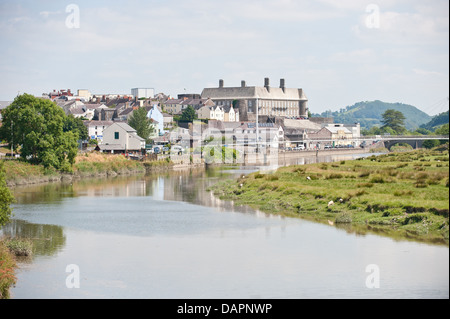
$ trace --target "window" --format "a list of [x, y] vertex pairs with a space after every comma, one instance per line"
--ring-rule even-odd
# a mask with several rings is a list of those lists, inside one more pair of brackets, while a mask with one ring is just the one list
[[119, 132], [115, 132], [115, 136], [114, 134], [116, 140], [120, 139], [119, 138]]

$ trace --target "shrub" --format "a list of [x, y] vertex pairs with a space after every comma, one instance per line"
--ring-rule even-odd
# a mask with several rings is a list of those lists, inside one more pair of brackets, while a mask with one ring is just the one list
[[338, 173], [333, 173], [329, 175], [325, 178], [328, 179], [339, 179], [343, 178], [343, 175]]
[[385, 183], [385, 181], [383, 177], [379, 175], [375, 175], [377, 176], [373, 176], [370, 181], [372, 183]]
[[279, 180], [279, 176], [275, 175], [271, 174], [273, 175], [268, 175], [267, 174], [266, 179], [270, 181], [274, 181]]
[[13, 238], [5, 240], [5, 244], [12, 254], [16, 256], [31, 256], [32, 254], [32, 250], [33, 246], [31, 241], [27, 239]]
[[0, 239], [0, 299], [9, 299], [10, 295], [9, 290], [11, 286], [15, 284], [17, 280], [15, 276], [15, 272], [14, 270], [16, 266], [15, 260], [9, 250]]
[[367, 177], [370, 176], [371, 172], [370, 174], [370, 171], [364, 171], [366, 172], [362, 172], [359, 176], [361, 178]]
[[351, 223], [352, 221], [351, 214], [347, 212], [343, 212], [345, 213], [340, 213], [336, 218], [335, 222], [338, 223]]

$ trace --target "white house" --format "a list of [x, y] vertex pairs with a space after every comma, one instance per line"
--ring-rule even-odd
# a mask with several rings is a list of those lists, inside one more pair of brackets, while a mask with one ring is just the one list
[[147, 116], [147, 117], [153, 121], [157, 136], [163, 135], [164, 133], [164, 117], [163, 115], [158, 108], [157, 104], [154, 104], [152, 108], [148, 111]]
[[113, 121], [84, 121], [84, 123], [88, 130], [89, 138], [92, 139], [97, 139], [98, 141], [102, 141], [103, 139], [103, 131], [114, 123]]
[[103, 132], [103, 139], [102, 143], [98, 145], [97, 149], [103, 152], [112, 153], [142, 152], [145, 148], [145, 139], [138, 136], [136, 130], [132, 128], [132, 127], [125, 123], [117, 123], [117, 122], [107, 127]]
[[218, 106], [207, 106], [205, 105], [197, 110], [197, 115], [199, 119], [209, 119], [213, 120], [224, 121], [225, 115], [224, 109], [222, 107]]

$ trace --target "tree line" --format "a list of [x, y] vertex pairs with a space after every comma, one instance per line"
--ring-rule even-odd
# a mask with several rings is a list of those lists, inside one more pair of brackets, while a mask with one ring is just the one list
[[20, 150], [21, 158], [33, 164], [41, 164], [47, 168], [52, 167], [59, 170], [68, 172], [72, 171], [72, 169], [78, 149], [78, 140], [84, 140], [88, 138], [88, 132], [86, 127], [81, 119], [66, 115], [62, 108], [58, 106], [53, 102], [49, 100], [38, 98], [28, 94], [24, 94], [17, 97], [2, 113], [3, 120], [0, 129], [0, 140], [7, 142], [13, 150]]

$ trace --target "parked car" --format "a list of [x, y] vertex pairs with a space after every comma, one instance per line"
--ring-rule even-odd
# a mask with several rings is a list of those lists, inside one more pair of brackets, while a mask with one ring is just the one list
[[186, 151], [183, 149], [184, 148], [178, 145], [175, 145], [171, 147], [171, 151], [174, 153], [179, 153], [177, 154], [182, 155], [183, 151], [184, 152]]

